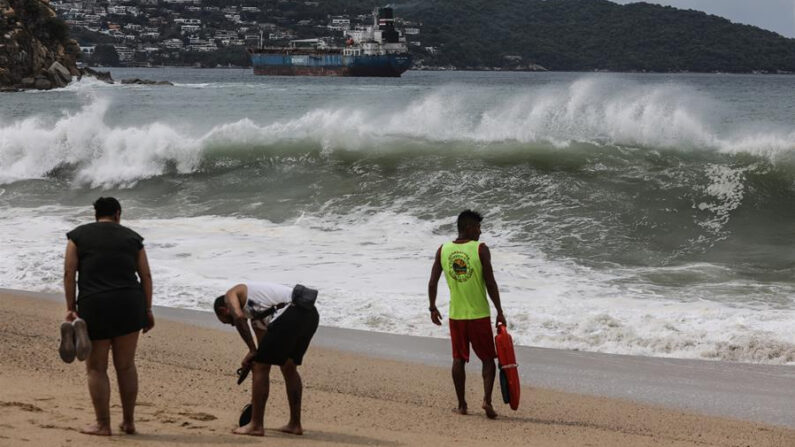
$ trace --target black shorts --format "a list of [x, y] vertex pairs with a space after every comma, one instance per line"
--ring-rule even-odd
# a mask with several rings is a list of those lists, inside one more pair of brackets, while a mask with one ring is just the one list
[[319, 324], [319, 314], [315, 308], [308, 310], [291, 304], [276, 320], [271, 323], [261, 341], [254, 361], [274, 365], [284, 365], [289, 358], [297, 365], [301, 364], [304, 355]]
[[138, 331], [147, 325], [146, 309], [144, 292], [140, 289], [119, 289], [111, 291], [96, 293], [86, 297], [81, 297], [77, 303], [77, 310], [79, 317], [86, 321], [89, 337], [92, 340], [110, 339]]

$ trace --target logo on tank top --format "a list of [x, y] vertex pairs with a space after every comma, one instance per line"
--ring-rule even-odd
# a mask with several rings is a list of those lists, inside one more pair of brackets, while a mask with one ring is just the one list
[[449, 270], [453, 278], [458, 282], [465, 282], [472, 276], [473, 272], [470, 262], [470, 258], [465, 252], [455, 251], [449, 255], [448, 260], [449, 266]]

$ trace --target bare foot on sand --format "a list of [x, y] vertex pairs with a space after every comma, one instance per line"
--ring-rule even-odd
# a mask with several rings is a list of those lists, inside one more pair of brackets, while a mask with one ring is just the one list
[[498, 415], [497, 414], [490, 403], [483, 402], [483, 403], [482, 407], [485, 412], [487, 417], [490, 419], [496, 419]]
[[126, 422], [119, 425], [119, 429], [124, 433], [129, 434], [131, 435], [136, 433], [136, 431], [134, 423], [126, 423]]
[[87, 426], [80, 430], [81, 433], [90, 435], [105, 436], [111, 436], [111, 431], [110, 427], [106, 425], [94, 424]]
[[453, 412], [460, 415], [466, 415], [468, 414], [467, 407], [465, 404], [464, 406], [460, 406], [452, 409]]
[[302, 435], [303, 433], [302, 427], [299, 425], [295, 425], [287, 424], [279, 429], [279, 431], [286, 433], [297, 435]]
[[233, 431], [234, 434], [242, 435], [255, 436], [264, 436], [264, 427], [254, 427], [250, 423], [246, 425], [238, 428]]

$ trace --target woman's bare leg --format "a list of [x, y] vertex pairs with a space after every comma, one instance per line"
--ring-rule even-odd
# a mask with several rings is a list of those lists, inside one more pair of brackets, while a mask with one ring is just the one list
[[128, 434], [135, 434], [134, 412], [138, 390], [138, 382], [137, 371], [135, 363], [135, 356], [139, 335], [139, 331], [122, 336], [113, 338], [112, 343], [113, 363], [116, 371], [123, 412], [123, 421], [119, 429]]
[[109, 339], [104, 340], [93, 340], [91, 352], [89, 356], [86, 360], [86, 364], [88, 383], [88, 387], [95, 413], [96, 419], [96, 423], [88, 426], [80, 431], [85, 434], [111, 436], [109, 403], [110, 395], [110, 388], [109, 379], [107, 374], [108, 360], [108, 355], [111, 343]]

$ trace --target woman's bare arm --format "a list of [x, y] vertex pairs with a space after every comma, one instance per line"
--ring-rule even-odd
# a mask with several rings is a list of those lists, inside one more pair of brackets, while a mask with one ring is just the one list
[[141, 248], [138, 253], [137, 266], [137, 272], [141, 281], [141, 284], [144, 292], [147, 317], [147, 325], [144, 329], [144, 333], [145, 333], [152, 329], [155, 324], [152, 309], [152, 303], [153, 287], [151, 273], [145, 248]]
[[72, 321], [77, 317], [76, 310], [76, 277], [79, 261], [77, 247], [73, 241], [69, 240], [66, 248], [64, 266], [64, 290], [67, 310], [66, 321]]

